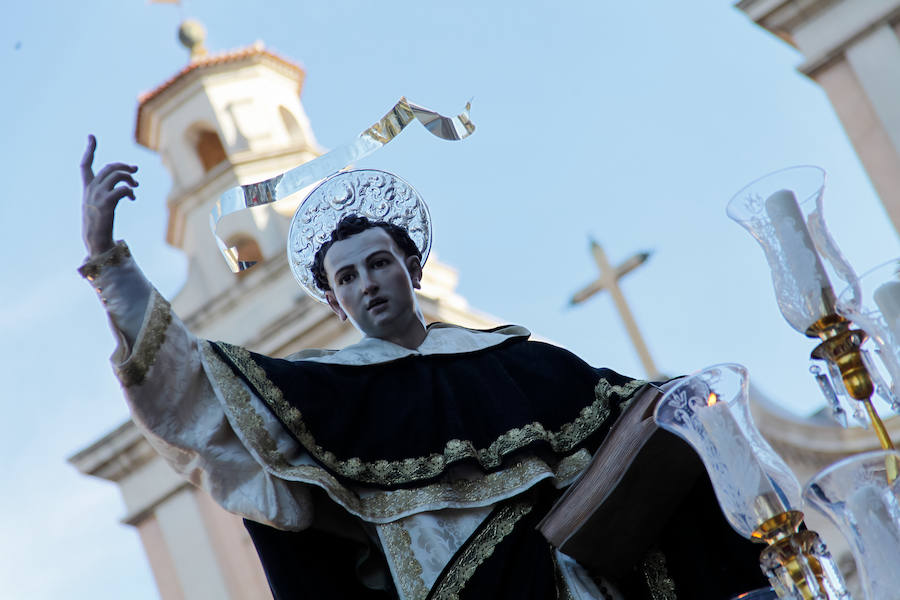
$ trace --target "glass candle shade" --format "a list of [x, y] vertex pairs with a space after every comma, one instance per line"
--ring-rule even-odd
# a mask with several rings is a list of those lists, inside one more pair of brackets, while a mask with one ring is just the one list
[[867, 365], [876, 385], [876, 393], [896, 411], [900, 411], [898, 396], [900, 389], [900, 259], [893, 259], [864, 273], [851, 285], [841, 292], [837, 301], [837, 311], [864, 331], [871, 342], [865, 342], [864, 347], [869, 346]]
[[824, 189], [825, 173], [820, 167], [800, 166], [777, 171], [758, 179], [741, 189], [728, 203], [727, 214], [750, 233], [762, 247], [769, 265], [777, 302], [784, 317], [793, 328], [805, 334], [811, 325], [826, 315], [834, 313], [834, 300], [833, 281], [843, 281], [849, 284], [855, 279], [855, 275], [825, 226], [822, 203]]
[[835, 463], [814, 476], [804, 488], [803, 497], [811, 507], [821, 512], [838, 527], [847, 540], [855, 559], [863, 589], [868, 600], [896, 600], [900, 594], [900, 479], [889, 481], [887, 474], [887, 461], [900, 461], [900, 453], [892, 450], [859, 454]]
[[714, 487], [719, 505], [732, 527], [745, 538], [762, 538], [758, 530], [761, 525], [776, 516], [801, 509], [800, 486], [793, 473], [762, 436], [753, 422], [749, 409], [748, 373], [743, 366], [736, 364], [722, 364], [709, 367], [680, 381], [665, 394], [655, 409], [654, 417], [658, 425], [687, 441], [700, 456]]

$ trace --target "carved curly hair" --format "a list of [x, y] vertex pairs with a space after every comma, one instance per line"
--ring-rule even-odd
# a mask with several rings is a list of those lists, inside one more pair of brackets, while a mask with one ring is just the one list
[[322, 245], [320, 249], [316, 252], [311, 270], [317, 286], [322, 292], [331, 290], [324, 265], [325, 256], [334, 242], [343, 240], [371, 228], [378, 227], [386, 231], [406, 257], [415, 256], [421, 260], [422, 254], [405, 229], [399, 226], [383, 221], [372, 221], [365, 217], [354, 214], [348, 214], [342, 218], [332, 233], [331, 238]]

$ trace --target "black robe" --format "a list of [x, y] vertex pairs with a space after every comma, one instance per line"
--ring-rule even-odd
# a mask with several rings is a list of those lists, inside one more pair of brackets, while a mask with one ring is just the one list
[[[607, 369], [594, 369], [570, 352], [548, 344], [513, 338], [504, 343], [474, 352], [439, 355], [413, 355], [390, 362], [359, 366], [273, 359], [218, 342], [213, 348], [267, 405], [290, 433], [324, 469], [346, 484], [391, 490], [421, 486], [447, 476], [456, 465], [467, 464], [487, 473], [501, 471], [522, 455], [536, 455], [555, 461], [582, 449], [595, 452], [623, 407], [644, 384]], [[655, 525], [661, 533], [634, 569], [614, 582], [628, 598], [722, 599], [766, 585], [758, 566], [759, 547], [743, 539], [726, 525], [707, 478], [684, 482], [690, 493], [666, 523]], [[551, 547], [534, 528], [560, 492], [552, 486], [540, 484], [525, 493], [499, 503], [448, 564], [428, 598], [539, 599], [565, 597]], [[257, 548], [276, 600], [302, 598], [395, 598], [396, 591], [367, 589], [356, 577], [363, 556], [377, 554], [378, 548], [347, 537], [336, 537], [314, 527], [303, 532], [287, 532], [249, 521], [245, 523]], [[459, 585], [459, 571], [467, 572], [463, 587]], [[617, 544], [616, 540], [598, 540], [598, 544]]]

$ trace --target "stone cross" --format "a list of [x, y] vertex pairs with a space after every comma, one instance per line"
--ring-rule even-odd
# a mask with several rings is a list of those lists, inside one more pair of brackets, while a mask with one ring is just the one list
[[648, 376], [654, 378], [660, 374], [653, 361], [628, 305], [618, 284], [618, 280], [645, 262], [650, 256], [649, 251], [636, 254], [615, 268], [611, 266], [602, 247], [592, 238], [591, 243], [591, 250], [600, 272], [598, 279], [573, 295], [570, 301], [570, 305], [580, 304], [604, 289], [608, 290], [613, 299], [617, 309]]

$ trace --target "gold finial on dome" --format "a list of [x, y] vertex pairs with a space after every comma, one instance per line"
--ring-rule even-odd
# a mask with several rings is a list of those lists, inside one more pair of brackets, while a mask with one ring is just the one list
[[202, 23], [194, 19], [187, 19], [181, 23], [178, 32], [178, 38], [182, 45], [190, 50], [190, 60], [194, 61], [206, 56], [207, 50], [204, 44], [206, 37], [206, 30]]

